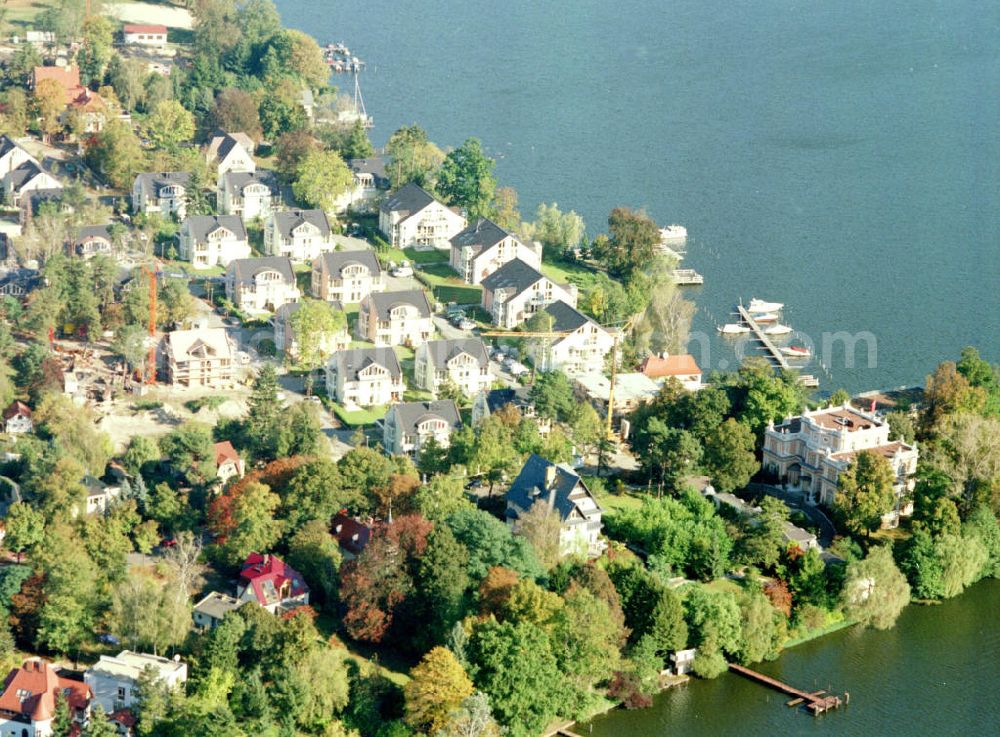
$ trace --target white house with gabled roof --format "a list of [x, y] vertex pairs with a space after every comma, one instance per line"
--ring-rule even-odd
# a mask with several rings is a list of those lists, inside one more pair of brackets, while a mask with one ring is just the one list
[[287, 257], [296, 262], [314, 261], [323, 253], [333, 251], [336, 245], [332, 236], [332, 230], [325, 212], [320, 209], [296, 209], [274, 212], [265, 223], [264, 248], [269, 255]]
[[232, 260], [250, 258], [251, 250], [245, 225], [241, 217], [234, 215], [198, 215], [185, 218], [178, 235], [180, 259], [192, 262], [193, 268], [202, 269], [217, 266], [227, 266]]
[[422, 344], [415, 350], [414, 365], [414, 375], [416, 386], [436, 394], [445, 385], [449, 382], [459, 389], [468, 397], [473, 397], [492, 385], [494, 378], [489, 369], [489, 355], [481, 338], [462, 338], [460, 339], [432, 340]]
[[577, 302], [577, 289], [573, 284], [560, 285], [520, 259], [516, 259], [505, 264], [482, 281], [482, 307], [491, 315], [494, 325], [507, 329], [513, 329], [539, 311], [560, 300], [575, 309]]
[[340, 351], [331, 356], [326, 368], [326, 384], [328, 395], [348, 408], [385, 405], [401, 401], [406, 388], [401, 367], [393, 348], [381, 347], [377, 348], [359, 348]]
[[476, 285], [508, 262], [518, 259], [536, 269], [541, 268], [542, 245], [537, 242], [525, 244], [515, 236], [488, 219], [481, 218], [452, 237], [450, 241], [450, 265], [463, 279], [466, 283]]
[[397, 248], [414, 247], [418, 249], [450, 249], [450, 239], [465, 227], [466, 219], [462, 214], [446, 206], [417, 184], [410, 182], [389, 195], [379, 208], [379, 228], [391, 245]]

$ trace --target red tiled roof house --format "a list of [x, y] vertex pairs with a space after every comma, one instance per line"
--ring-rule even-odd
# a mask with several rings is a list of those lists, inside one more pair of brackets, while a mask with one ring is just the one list
[[84, 682], [60, 676], [48, 662], [36, 658], [24, 661], [21, 667], [12, 671], [7, 677], [0, 698], [0, 734], [21, 737], [47, 737], [52, 734], [52, 721], [55, 714], [56, 697], [60, 692], [66, 695], [75, 722], [85, 721], [91, 698], [90, 688]]
[[14, 435], [33, 432], [32, 409], [22, 402], [15, 400], [3, 411], [3, 422], [4, 432]]
[[168, 29], [165, 25], [159, 25], [126, 24], [123, 28], [123, 40], [126, 45], [138, 45], [163, 47], [167, 42]]
[[245, 471], [245, 463], [230, 441], [222, 441], [214, 444], [214, 450], [216, 458], [217, 470], [217, 477], [221, 483], [225, 484], [230, 479], [234, 477], [243, 478]]
[[237, 588], [237, 600], [242, 601], [254, 601], [272, 614], [282, 610], [292, 609], [309, 603], [309, 588], [300, 574], [276, 556], [254, 552], [249, 555], [242, 567], [240, 578]]

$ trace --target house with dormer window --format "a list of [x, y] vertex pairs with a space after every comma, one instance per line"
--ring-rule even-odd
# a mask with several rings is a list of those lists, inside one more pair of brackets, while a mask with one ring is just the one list
[[33, 191], [59, 189], [63, 188], [61, 182], [44, 170], [36, 160], [29, 160], [3, 175], [3, 185], [6, 201], [14, 207], [19, 207], [22, 197]]
[[433, 439], [439, 447], [448, 448], [451, 434], [462, 426], [458, 408], [453, 400], [436, 400], [429, 402], [405, 402], [391, 405], [383, 424], [383, 447], [389, 455], [408, 455], [417, 458], [425, 446]]
[[507, 263], [484, 279], [481, 283], [483, 288], [481, 305], [492, 317], [493, 324], [508, 330], [516, 327], [539, 311], [560, 300], [575, 309], [577, 302], [577, 288], [571, 284], [561, 285], [546, 277], [535, 268], [518, 258]]
[[464, 216], [435, 199], [432, 195], [415, 183], [410, 182], [388, 196], [379, 208], [379, 229], [394, 248], [415, 247], [419, 249], [450, 249], [450, 239], [465, 227], [466, 221]]
[[489, 219], [481, 218], [451, 238], [450, 243], [450, 265], [466, 283], [476, 285], [508, 262], [518, 259], [536, 269], [541, 267], [542, 246], [537, 242], [527, 245]]
[[250, 258], [251, 250], [245, 225], [241, 217], [233, 215], [199, 215], [189, 217], [183, 221], [178, 237], [180, 258], [190, 262], [195, 269], [203, 269], [215, 266], [228, 266], [232, 260]]
[[276, 556], [254, 552], [249, 555], [242, 565], [236, 596], [237, 601], [255, 602], [273, 615], [281, 611], [288, 611], [308, 604], [310, 591], [302, 576], [293, 568]]
[[247, 134], [240, 132], [230, 134], [223, 131], [216, 131], [206, 149], [206, 160], [215, 166], [217, 176], [221, 177], [228, 172], [255, 172], [256, 164], [253, 158], [253, 153], [256, 147], [253, 141]]
[[280, 203], [280, 190], [275, 173], [268, 171], [228, 171], [220, 177], [216, 193], [217, 205], [220, 214], [242, 216], [246, 222], [259, 217], [263, 219], [271, 216]]
[[178, 386], [190, 387], [196, 386], [228, 387], [233, 385], [236, 371], [235, 345], [224, 328], [204, 328], [172, 331], [165, 336], [161, 344], [163, 363], [168, 383]]
[[584, 555], [595, 557], [600, 556], [606, 546], [605, 542], [600, 538], [603, 510], [581, 477], [570, 466], [563, 464], [555, 464], [533, 453], [525, 463], [506, 495], [506, 521], [516, 531], [522, 516], [532, 509], [535, 504], [541, 504], [558, 516], [560, 525], [559, 534], [560, 555]]
[[29, 433], [33, 431], [33, 427], [32, 410], [24, 403], [18, 400], [14, 400], [3, 412], [3, 430], [9, 435], [15, 435]]
[[333, 250], [335, 246], [329, 221], [324, 211], [320, 209], [294, 209], [272, 213], [265, 224], [264, 249], [271, 256], [286, 256], [295, 262], [314, 261], [322, 254]]
[[191, 172], [162, 172], [158, 173], [141, 173], [136, 176], [131, 192], [132, 212], [138, 214], [149, 214], [158, 213], [167, 216], [175, 214], [180, 220], [185, 217], [188, 196], [187, 192], [191, 176]]
[[325, 253], [315, 260], [312, 267], [311, 282], [311, 291], [314, 296], [322, 300], [347, 304], [359, 303], [374, 292], [384, 291], [383, 271], [374, 252], [370, 250], [353, 250]]
[[607, 359], [614, 349], [615, 339], [613, 334], [590, 318], [563, 301], [557, 301], [544, 308], [542, 312], [550, 318], [546, 330], [563, 334], [552, 338], [528, 341], [527, 351], [535, 368], [546, 371], [558, 370], [568, 375], [604, 373]]
[[348, 408], [379, 406], [401, 401], [406, 388], [400, 363], [393, 348], [361, 348], [339, 351], [330, 358], [326, 368], [326, 386], [328, 395]]
[[425, 293], [420, 289], [389, 292], [371, 293], [360, 302], [357, 329], [359, 339], [371, 342], [378, 346], [406, 346], [415, 348], [430, 339], [434, 333], [431, 305]]
[[9, 673], [0, 694], [0, 735], [19, 737], [52, 737], [57, 700], [60, 696], [66, 699], [70, 708], [71, 722], [70, 732], [76, 734], [87, 721], [92, 695], [90, 687], [84, 682], [63, 674], [50, 663], [39, 658], [30, 658]]
[[481, 338], [463, 338], [461, 339], [435, 340], [426, 342], [417, 348], [414, 359], [414, 375], [416, 386], [436, 394], [445, 385], [449, 383], [461, 390], [467, 397], [473, 397], [491, 386], [494, 378], [489, 369], [489, 356]]
[[301, 297], [291, 260], [286, 257], [273, 257], [269, 257], [232, 260], [228, 265], [225, 280], [226, 297], [240, 310], [251, 313], [272, 313], [285, 304], [298, 302]]

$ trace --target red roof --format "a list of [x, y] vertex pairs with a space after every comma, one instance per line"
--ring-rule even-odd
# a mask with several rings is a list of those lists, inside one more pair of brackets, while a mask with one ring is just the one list
[[133, 34], [137, 33], [142, 34], [166, 34], [168, 31], [167, 27], [163, 25], [152, 25], [130, 24], [126, 24], [123, 29], [125, 34]]
[[29, 717], [34, 721], [45, 721], [51, 719], [55, 712], [55, 700], [58, 692], [66, 691], [71, 709], [85, 709], [90, 700], [91, 694], [89, 687], [80, 681], [60, 677], [48, 662], [38, 659], [29, 659], [19, 668], [14, 670], [9, 674], [0, 697], [0, 711], [4, 711], [22, 714]]
[[254, 552], [250, 554], [242, 566], [241, 581], [253, 590], [255, 597], [262, 606], [267, 606], [308, 593], [309, 589], [300, 574], [276, 556]]
[[52, 79], [59, 83], [62, 88], [67, 91], [81, 86], [79, 68], [75, 65], [66, 67], [50, 66], [35, 66], [33, 72], [33, 87], [37, 87], [40, 82], [47, 79]]
[[214, 444], [214, 448], [216, 459], [216, 465], [220, 466], [227, 461], [232, 461], [238, 464], [240, 460], [240, 456], [230, 441], [222, 441]]
[[25, 404], [19, 400], [15, 400], [4, 410], [3, 415], [4, 420], [10, 419], [15, 416], [21, 416], [30, 418], [33, 415], [31, 409]]
[[133, 728], [136, 724], [137, 720], [131, 709], [124, 708], [119, 710], [115, 711], [108, 715], [109, 719], [122, 725], [129, 729]]
[[647, 357], [640, 366], [641, 372], [650, 378], [657, 378], [669, 376], [698, 375], [702, 373], [694, 359], [689, 353], [681, 355], [670, 355], [665, 357], [653, 356]]

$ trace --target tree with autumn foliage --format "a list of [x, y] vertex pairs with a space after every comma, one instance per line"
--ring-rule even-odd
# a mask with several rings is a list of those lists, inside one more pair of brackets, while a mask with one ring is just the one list
[[472, 683], [465, 671], [450, 650], [441, 646], [431, 649], [410, 673], [411, 679], [404, 688], [406, 716], [406, 722], [413, 727], [432, 735], [447, 723], [449, 714], [474, 692]]
[[344, 564], [341, 579], [341, 600], [347, 608], [343, 620], [347, 633], [356, 639], [377, 643], [382, 641], [394, 623], [394, 615], [398, 607], [413, 593], [416, 564], [426, 549], [428, 536], [433, 528], [433, 524], [418, 515], [404, 515], [377, 530], [359, 557]]

